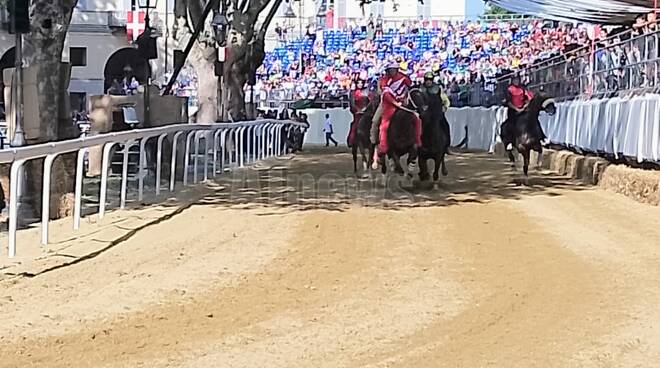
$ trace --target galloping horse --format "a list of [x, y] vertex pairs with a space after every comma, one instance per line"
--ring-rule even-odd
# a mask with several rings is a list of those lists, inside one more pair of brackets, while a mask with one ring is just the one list
[[[526, 177], [528, 172], [531, 150], [538, 152], [538, 162], [540, 163], [542, 159], [542, 146], [541, 141], [543, 136], [538, 122], [540, 112], [544, 111], [552, 116], [556, 111], [556, 107], [552, 98], [538, 94], [529, 103], [528, 107], [514, 118], [514, 126], [513, 130], [515, 141], [513, 145], [523, 157], [523, 172]], [[515, 165], [515, 158], [512, 152], [508, 151], [509, 160]]]
[[[424, 95], [420, 90], [415, 88], [410, 91], [407, 103], [393, 114], [391, 118], [391, 122], [388, 128], [387, 136], [389, 149], [387, 155], [394, 163], [396, 173], [403, 175], [404, 171], [400, 163], [401, 156], [408, 154], [407, 161], [408, 168], [411, 169], [413, 164], [417, 158], [417, 151], [415, 148], [415, 143], [416, 139], [413, 119], [415, 114], [424, 114], [428, 108]], [[387, 169], [384, 155], [381, 159], [381, 172], [386, 175]], [[412, 175], [411, 171], [407, 174]]]
[[448, 175], [445, 163], [445, 157], [450, 141], [450, 137], [446, 131], [441, 128], [441, 124], [446, 123], [446, 117], [443, 110], [443, 104], [438, 95], [426, 95], [426, 104], [429, 108], [421, 115], [422, 121], [422, 147], [418, 150], [420, 171], [419, 176], [421, 181], [429, 181], [430, 175], [428, 170], [427, 159], [434, 159], [435, 168], [433, 176], [434, 181], [439, 180], [439, 172], [441, 167], [443, 176]]
[[357, 167], [358, 149], [362, 159], [363, 175], [366, 175], [367, 170], [372, 166], [374, 147], [370, 140], [370, 132], [373, 118], [380, 98], [375, 97], [370, 100], [359, 121], [356, 133], [352, 143], [352, 151], [354, 166], [354, 173], [357, 173]]

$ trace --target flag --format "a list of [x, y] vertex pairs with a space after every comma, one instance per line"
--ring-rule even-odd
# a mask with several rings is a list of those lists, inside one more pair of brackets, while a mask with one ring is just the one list
[[126, 31], [128, 40], [134, 42], [137, 40], [138, 36], [144, 32], [145, 28], [145, 12], [141, 11], [127, 11], [127, 16]]

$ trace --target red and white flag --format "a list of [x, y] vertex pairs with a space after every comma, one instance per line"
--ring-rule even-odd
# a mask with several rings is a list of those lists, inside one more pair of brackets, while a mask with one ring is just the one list
[[126, 27], [127, 37], [129, 41], [136, 41], [139, 35], [145, 31], [145, 12], [141, 11], [128, 11], [127, 14], [127, 20]]

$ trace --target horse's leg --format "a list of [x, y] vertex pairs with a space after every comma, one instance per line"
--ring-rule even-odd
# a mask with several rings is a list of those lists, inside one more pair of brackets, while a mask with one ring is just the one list
[[437, 182], [439, 179], [439, 171], [442, 166], [443, 176], [446, 176], [446, 168], [444, 165], [444, 153], [440, 153], [434, 158], [435, 168], [433, 178], [433, 180]]
[[536, 151], [538, 152], [537, 163], [537, 169], [541, 169], [542, 168], [543, 158], [543, 147], [540, 145], [539, 144]]
[[440, 157], [442, 173], [443, 176], [447, 176], [448, 175], [448, 171], [447, 169], [445, 159], [446, 161], [446, 156], [449, 155], [449, 150], [450, 149], [446, 148], [445, 149], [441, 151]]
[[354, 174], [357, 174], [357, 149], [358, 149], [356, 145], [354, 144], [352, 147], [352, 152], [354, 167]]
[[526, 149], [521, 152], [521, 153], [523, 157], [523, 173], [525, 176], [526, 178], [528, 175], [528, 171], [530, 160], [530, 150], [528, 149]]
[[411, 179], [415, 170], [416, 164], [418, 157], [418, 152], [415, 148], [411, 148], [408, 152], [407, 164], [408, 174], [408, 175]]
[[507, 153], [509, 160], [511, 164], [511, 168], [515, 170], [516, 168], [515, 161], [515, 157], [512, 151], [507, 151]]
[[425, 181], [429, 180], [430, 176], [428, 170], [428, 166], [426, 157], [421, 157], [420, 155], [419, 160], [419, 177], [421, 181]]
[[402, 166], [401, 165], [400, 161], [401, 157], [397, 154], [396, 153], [392, 154], [392, 159], [394, 162], [394, 172], [400, 175], [404, 175], [405, 172], [404, 171]]
[[363, 173], [362, 174], [363, 177], [367, 177], [370, 164], [370, 160], [368, 158], [369, 153], [368, 149], [360, 145], [359, 149], [360, 151], [361, 156]]

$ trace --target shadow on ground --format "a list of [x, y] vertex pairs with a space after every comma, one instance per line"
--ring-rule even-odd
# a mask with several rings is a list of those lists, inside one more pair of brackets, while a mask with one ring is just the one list
[[362, 179], [353, 174], [351, 154], [345, 150], [337, 149], [313, 149], [299, 154], [255, 165], [252, 170], [242, 170], [219, 177], [212, 186], [213, 193], [204, 197], [200, 204], [231, 208], [269, 208], [278, 209], [278, 215], [282, 209], [293, 211], [321, 209], [339, 212], [351, 206], [366, 206], [394, 210], [413, 207], [449, 206], [464, 203], [483, 203], [496, 199], [516, 199], [531, 195], [559, 195], [562, 190], [580, 190], [586, 188], [583, 184], [552, 173], [533, 171], [527, 183], [523, 185], [522, 174], [512, 170], [504, 159], [484, 153], [465, 152], [457, 153], [448, 157], [449, 176], [440, 179], [439, 183], [422, 183], [416, 178], [411, 182], [394, 175], [388, 175], [386, 186], [380, 173], [372, 173], [369, 178]]

